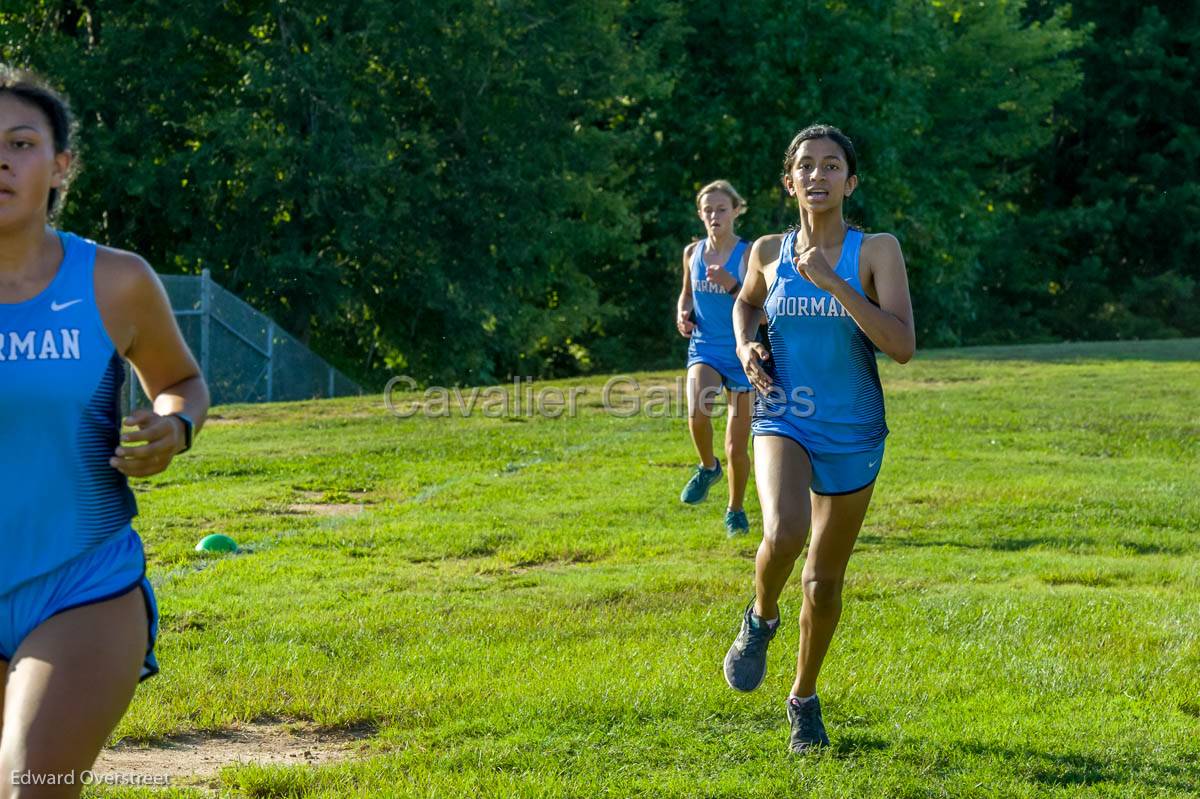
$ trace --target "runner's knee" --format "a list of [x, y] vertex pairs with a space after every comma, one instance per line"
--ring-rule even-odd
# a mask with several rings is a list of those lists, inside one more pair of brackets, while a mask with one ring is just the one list
[[840, 578], [831, 578], [826, 576], [805, 574], [803, 578], [803, 586], [804, 600], [813, 610], [820, 611], [832, 610], [840, 607], [844, 581]]
[[808, 518], [800, 513], [768, 513], [764, 508], [763, 521], [763, 544], [773, 556], [788, 557], [794, 559], [800, 555], [806, 542], [808, 531]]

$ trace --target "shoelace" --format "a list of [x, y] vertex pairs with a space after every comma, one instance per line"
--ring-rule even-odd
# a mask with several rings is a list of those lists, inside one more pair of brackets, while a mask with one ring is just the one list
[[694, 467], [694, 474], [690, 481], [690, 482], [698, 485], [707, 480], [706, 475], [716, 470], [707, 470], [701, 465]]
[[801, 703], [791, 703], [792, 710], [795, 715], [797, 725], [802, 735], [806, 738], [816, 740], [820, 739], [820, 734], [817, 722], [819, 711], [819, 706], [817, 702], [812, 701]]
[[765, 623], [757, 629], [752, 625], [748, 623], [746, 629], [746, 633], [741, 651], [744, 656], [756, 657], [762, 654], [766, 647], [770, 637], [770, 630]]

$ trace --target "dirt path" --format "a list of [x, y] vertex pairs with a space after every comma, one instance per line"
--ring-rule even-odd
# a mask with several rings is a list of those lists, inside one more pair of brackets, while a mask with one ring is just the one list
[[310, 723], [296, 722], [247, 723], [215, 733], [196, 733], [173, 736], [149, 746], [123, 744], [103, 750], [93, 769], [97, 775], [134, 776], [145, 778], [162, 777], [177, 785], [215, 776], [223, 767], [243, 763], [270, 765], [330, 764], [351, 758], [361, 750], [361, 742], [369, 738], [373, 730], [367, 727], [344, 730], [320, 730]]

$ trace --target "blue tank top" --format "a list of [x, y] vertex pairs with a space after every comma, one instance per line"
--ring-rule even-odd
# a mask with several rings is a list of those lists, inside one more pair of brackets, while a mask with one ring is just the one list
[[[736, 346], [732, 315], [736, 298], [719, 284], [708, 280], [703, 255], [708, 241], [704, 238], [695, 248], [690, 266], [695, 328], [691, 336], [691, 347], [734, 350]], [[739, 285], [744, 282], [745, 272], [742, 257], [748, 242], [739, 239], [723, 267], [738, 280]]]
[[48, 573], [128, 530], [137, 506], [124, 476], [107, 463], [118, 445], [120, 426], [120, 391], [124, 376], [123, 363], [106, 331], [96, 303], [94, 285], [95, 243], [67, 233], [58, 233], [65, 253], [57, 275], [42, 293], [22, 303], [0, 303], [0, 484], [4, 485], [0, 514], [0, 597], [28, 580]]
[[[794, 257], [796, 230], [784, 236], [777, 273], [766, 298], [767, 330], [771, 356], [766, 365], [778, 390], [756, 396], [755, 418], [781, 418], [805, 433], [814, 444], [845, 452], [867, 451], [881, 443], [887, 434], [882, 391], [872, 342], [832, 294], [817, 287], [797, 271]], [[858, 293], [865, 296], [859, 274], [859, 257], [864, 234], [852, 228], [847, 232], [835, 271]]]

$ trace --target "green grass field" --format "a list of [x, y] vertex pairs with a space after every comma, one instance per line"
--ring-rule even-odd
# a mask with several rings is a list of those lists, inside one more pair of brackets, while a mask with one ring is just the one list
[[[1195, 797], [1200, 774], [1200, 340], [1184, 341], [961, 350], [922, 354], [910, 365], [881, 364], [892, 434], [874, 502], [850, 567], [843, 620], [820, 683], [833, 748], [807, 760], [787, 757], [783, 702], [794, 673], [800, 589], [789, 586], [765, 684], [755, 694], [736, 695], [723, 682], [719, 666], [752, 591], [752, 559], [760, 533], [756, 497], [750, 493], [751, 537], [728, 542], [721, 527], [724, 487], [698, 508], [680, 505], [678, 494], [694, 460], [683, 418], [615, 418], [600, 409], [602, 379], [588, 379], [577, 418], [394, 418], [379, 398], [218, 408], [193, 452], [141, 488], [141, 529], [162, 608], [161, 675], [143, 685], [116, 735], [137, 741], [266, 717], [371, 731], [357, 760], [322, 768], [240, 766], [221, 772], [220, 795], [267, 797], [511, 796], [546, 797]], [[210, 531], [231, 534], [245, 547], [237, 556], [201, 557], [191, 547]], [[163, 791], [95, 789], [88, 796], [210, 797], [196, 788]], [[316, 515], [293, 505], [365, 503], [360, 515]], [[676, 374], [636, 375], [642, 386], [672, 383]]]

